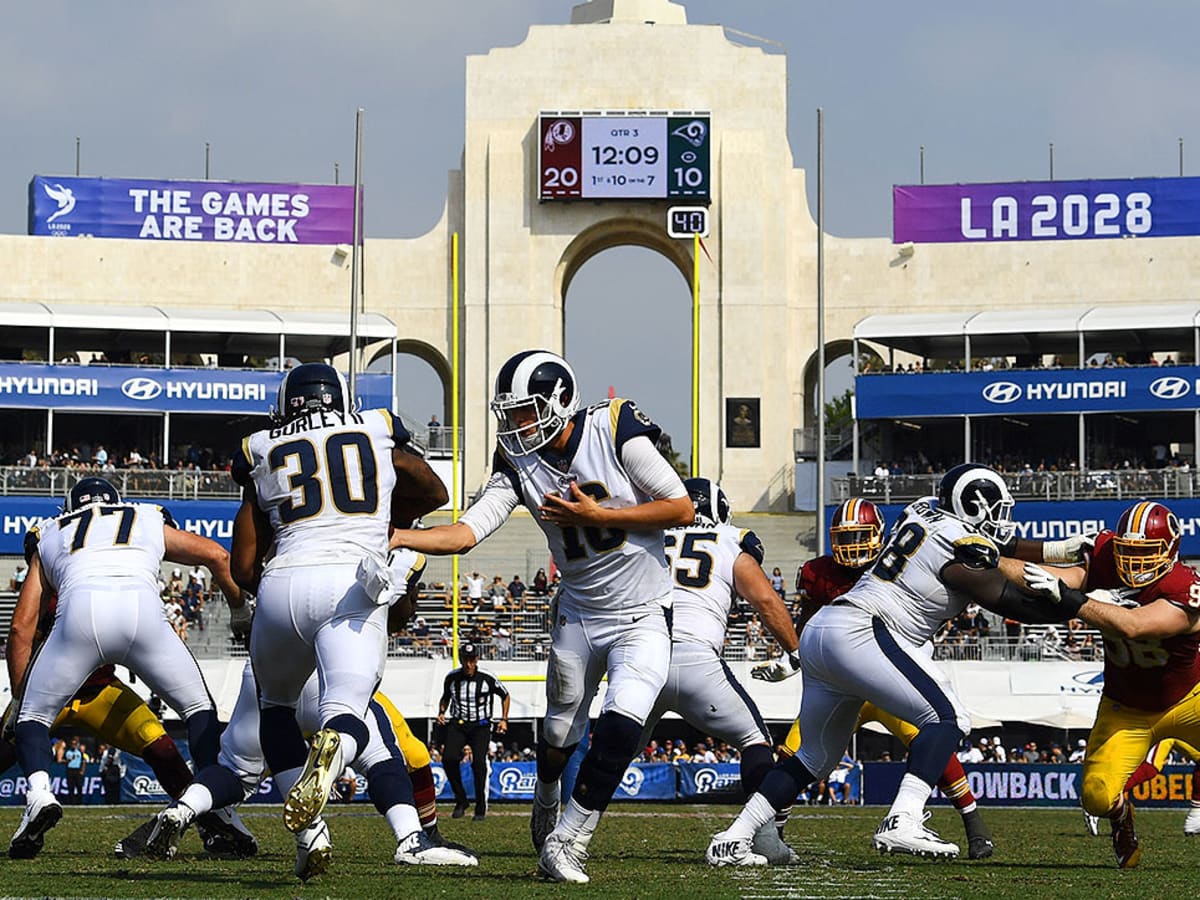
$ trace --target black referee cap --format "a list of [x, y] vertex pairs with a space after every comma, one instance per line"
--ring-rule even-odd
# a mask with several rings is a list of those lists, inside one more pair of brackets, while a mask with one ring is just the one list
[[464, 659], [477, 659], [478, 654], [477, 649], [473, 643], [468, 642], [461, 645], [459, 652], [460, 657]]

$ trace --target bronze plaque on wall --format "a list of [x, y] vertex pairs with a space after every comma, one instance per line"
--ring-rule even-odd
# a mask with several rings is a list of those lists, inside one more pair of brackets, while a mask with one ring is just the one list
[[726, 398], [725, 420], [726, 424], [726, 448], [758, 448], [760, 444], [760, 398]]

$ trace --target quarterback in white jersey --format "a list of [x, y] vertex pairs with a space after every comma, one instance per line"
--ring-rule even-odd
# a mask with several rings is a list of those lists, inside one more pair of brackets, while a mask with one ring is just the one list
[[[553, 557], [564, 577], [555, 604], [547, 678], [547, 711], [539, 743], [531, 837], [540, 854], [539, 871], [556, 881], [587, 882], [582, 863], [592, 834], [638, 745], [642, 727], [666, 678], [670, 649], [664, 608], [670, 603], [671, 583], [664, 556], [663, 529], [692, 522], [694, 509], [679, 476], [655, 449], [660, 430], [631, 401], [613, 399], [580, 411], [575, 375], [566, 361], [550, 351], [530, 350], [516, 354], [500, 368], [492, 408], [500, 424], [493, 473], [479, 498], [456, 524], [393, 534], [393, 544], [435, 554], [463, 553], [500, 527], [517, 505], [526, 505], [545, 534]], [[558, 825], [559, 777], [587, 726], [589, 705], [605, 673], [609, 684], [572, 796]]]
[[[789, 613], [762, 570], [763, 546], [754, 532], [732, 526], [729, 502], [718, 484], [706, 478], [688, 478], [684, 483], [696, 511], [694, 524], [670, 530], [666, 533], [667, 552], [674, 583], [671, 612], [671, 661], [667, 681], [646, 724], [641, 742], [644, 746], [656, 721], [667, 711], [674, 711], [690, 724], [740, 749], [741, 782], [745, 797], [751, 796], [774, 763], [771, 736], [755, 703], [721, 657], [732, 600], [737, 595], [748, 601], [780, 644], [788, 661], [776, 664], [791, 674], [798, 670], [797, 635]], [[791, 862], [795, 856], [783, 843], [771, 822], [756, 835], [755, 849], [777, 864]]]
[[[212, 540], [178, 530], [166, 510], [154, 504], [122, 502], [116, 488], [103, 478], [89, 477], [78, 482], [67, 495], [63, 515], [41, 522], [29, 537], [30, 567], [14, 613], [6, 660], [13, 694], [21, 697], [15, 728], [18, 759], [29, 781], [25, 815], [9, 847], [10, 857], [31, 858], [41, 850], [44, 833], [58, 821], [62, 811], [49, 788], [49, 729], [65, 705], [95, 669], [105, 664], [122, 664], [139, 676], [187, 722], [192, 755], [201, 765], [215, 761], [219, 731], [215, 708], [195, 660], [166, 621], [157, 583], [162, 560], [209, 566], [232, 607], [243, 607], [243, 596], [230, 577], [227, 552]], [[54, 625], [35, 657], [32, 646], [38, 620], [57, 593]]]
[[[285, 797], [284, 822], [297, 835], [309, 835], [323, 809], [333, 782], [367, 745], [368, 732], [364, 717], [385, 661], [387, 604], [396, 597], [366, 575], [385, 573], [389, 524], [414, 519], [440, 506], [447, 498], [445, 487], [422, 458], [403, 449], [410, 436], [385, 409], [354, 412], [342, 375], [326, 363], [306, 363], [289, 371], [281, 384], [272, 427], [248, 436], [233, 464], [233, 478], [243, 486], [243, 500], [234, 522], [233, 575], [258, 597], [250, 650], [260, 696], [262, 751]], [[314, 735], [308, 755], [294, 715], [300, 694], [315, 668], [319, 673], [321, 730]]]
[[1000, 572], [998, 544], [1012, 544], [1012, 497], [1002, 477], [985, 466], [964, 464], [947, 471], [940, 484], [936, 504], [929, 498], [911, 503], [898, 520], [883, 551], [852, 589], [821, 609], [808, 621], [800, 640], [803, 687], [800, 711], [800, 733], [806, 736], [796, 756], [778, 762], [730, 829], [714, 836], [706, 857], [713, 865], [762, 864], [766, 860], [752, 852], [750, 842], [757, 829], [794, 800], [800, 788], [828, 774], [840, 758], [853, 731], [862, 702], [869, 701], [920, 730], [909, 746], [907, 768], [894, 803], [873, 838], [874, 847], [884, 852], [955, 858], [959, 848], [923, 826], [922, 810], [949, 757], [970, 728], [969, 717], [942, 669], [932, 662], [928, 641], [942, 622], [973, 601], [994, 612], [1031, 622], [1066, 621], [1077, 611], [1066, 604], [1025, 593]]

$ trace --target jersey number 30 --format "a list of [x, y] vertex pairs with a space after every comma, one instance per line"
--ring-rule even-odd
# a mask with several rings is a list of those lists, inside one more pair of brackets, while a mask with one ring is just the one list
[[[339, 432], [330, 436], [324, 443], [325, 469], [334, 506], [344, 514], [374, 514], [378, 508], [379, 494], [376, 462], [369, 436], [361, 432]], [[278, 507], [281, 522], [287, 524], [315, 516], [321, 512], [324, 503], [317, 449], [310, 440], [303, 439], [286, 442], [271, 449], [268, 459], [272, 472], [288, 466], [288, 485], [292, 493]], [[347, 454], [348, 449], [356, 458], [362, 484], [357, 492], [353, 490], [348, 477]], [[297, 502], [296, 491], [300, 494]]]

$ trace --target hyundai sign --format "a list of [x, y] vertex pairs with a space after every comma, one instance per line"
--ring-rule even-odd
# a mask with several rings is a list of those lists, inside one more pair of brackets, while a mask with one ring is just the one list
[[1137, 237], [1188, 236], [1200, 235], [1200, 178], [1177, 178], [899, 186], [893, 187], [894, 219], [894, 242], [963, 242], [1034, 241]]
[[[0, 363], [0, 407], [41, 409], [108, 410], [131, 412], [177, 412], [264, 415], [274, 403], [283, 373], [277, 370], [177, 369], [116, 366], [47, 365], [27, 363]], [[359, 374], [356, 384], [359, 401], [364, 408], [391, 407], [391, 374]]]
[[1185, 410], [1200, 407], [1200, 367], [1193, 366], [1010, 370], [982, 372], [865, 375], [856, 377], [856, 415], [861, 419], [946, 416]]
[[35, 176], [29, 186], [29, 235], [249, 243], [347, 245], [353, 241], [354, 187], [350, 186], [139, 180]]

